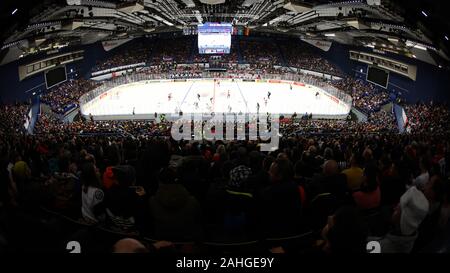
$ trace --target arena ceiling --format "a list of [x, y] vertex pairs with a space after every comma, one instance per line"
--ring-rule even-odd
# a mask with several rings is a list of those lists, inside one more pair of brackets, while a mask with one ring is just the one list
[[446, 1], [394, 0], [358, 0], [354, 1], [298, 0], [136, 0], [48, 0], [41, 1], [23, 0], [2, 0], [1, 5], [1, 33], [2, 50], [0, 57], [10, 60], [44, 50], [53, 50], [66, 46], [95, 43], [99, 41], [139, 37], [162, 32], [180, 31], [185, 27], [205, 22], [229, 22], [247, 27], [256, 32], [279, 33], [296, 36], [301, 38], [370, 47], [380, 51], [389, 51], [416, 57], [435, 64], [448, 59], [450, 31]]

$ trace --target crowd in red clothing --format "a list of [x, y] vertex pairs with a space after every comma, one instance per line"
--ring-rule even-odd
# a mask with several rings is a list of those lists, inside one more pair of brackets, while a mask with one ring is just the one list
[[405, 124], [405, 127], [412, 132], [417, 133], [438, 133], [443, 132], [448, 130], [450, 125], [449, 124], [450, 113], [447, 104], [439, 104], [433, 103], [429, 104], [419, 103], [413, 105], [406, 105], [404, 106], [407, 117], [407, 124]]

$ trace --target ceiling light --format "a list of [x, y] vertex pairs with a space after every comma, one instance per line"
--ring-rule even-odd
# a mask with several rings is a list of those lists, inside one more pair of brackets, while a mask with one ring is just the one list
[[333, 33], [326, 33], [325, 36], [328, 37], [335, 37], [335, 34]]
[[11, 14], [12, 15], [13, 15], [19, 10], [17, 8], [13, 10]]
[[411, 47], [423, 50], [425, 50], [426, 52], [427, 48], [425, 46], [415, 43], [408, 41], [407, 40], [406, 45], [407, 47]]
[[444, 37], [448, 42], [449, 40], [448, 36], [444, 36]]
[[420, 12], [426, 17], [428, 17], [427, 13], [426, 13], [423, 11]]

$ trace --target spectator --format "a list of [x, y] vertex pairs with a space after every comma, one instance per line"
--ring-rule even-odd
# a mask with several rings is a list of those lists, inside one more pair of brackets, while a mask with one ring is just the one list
[[430, 177], [428, 170], [429, 170], [429, 166], [428, 161], [424, 158], [423, 157], [420, 161], [419, 167], [420, 169], [420, 175], [416, 177], [413, 181], [413, 185], [422, 190], [424, 189], [426, 183], [429, 181]]
[[118, 241], [114, 244], [113, 249], [113, 253], [148, 253], [149, 251], [142, 243], [137, 240], [129, 238], [125, 238]]
[[363, 223], [361, 217], [356, 209], [352, 207], [344, 206], [336, 211], [336, 213], [328, 218], [328, 222], [322, 231], [322, 235], [325, 240], [325, 243], [321, 249], [326, 253], [334, 254], [351, 253], [366, 253], [367, 235], [367, 229]]
[[400, 199], [400, 203], [395, 210], [392, 217], [393, 225], [394, 226], [393, 230], [386, 235], [381, 241], [381, 253], [410, 253], [417, 238], [417, 230], [429, 211], [429, 202], [423, 193], [414, 186], [404, 193]]
[[377, 168], [374, 166], [369, 166], [365, 168], [361, 186], [360, 190], [353, 193], [353, 197], [358, 208], [363, 209], [371, 209], [379, 207], [381, 198], [380, 194], [380, 190], [378, 181]]
[[202, 217], [199, 203], [186, 189], [183, 185], [180, 184], [176, 170], [173, 168], [165, 168], [160, 175], [160, 184], [155, 196], [150, 198], [149, 204], [154, 226], [154, 235], [160, 239], [176, 241], [194, 241], [199, 240], [203, 237], [202, 224]]
[[110, 222], [112, 228], [120, 231], [133, 232], [137, 230], [139, 225], [141, 225], [143, 216], [142, 214], [145, 213], [142, 203], [141, 196], [143, 194], [142, 189], [135, 187], [135, 171], [133, 167], [128, 165], [122, 165], [113, 168], [114, 177], [118, 183], [105, 192], [105, 200], [104, 200], [107, 216]]
[[302, 211], [300, 195], [298, 187], [293, 181], [293, 170], [290, 161], [286, 159], [276, 159], [272, 164], [269, 171], [271, 185], [261, 191], [260, 198], [261, 205], [260, 210], [260, 216], [263, 223], [261, 227], [266, 235], [272, 237], [286, 236], [300, 233], [304, 227], [302, 220]]
[[363, 175], [363, 171], [360, 167], [360, 160], [356, 154], [353, 154], [350, 160], [350, 168], [346, 169], [342, 173], [346, 175], [348, 188], [351, 190], [355, 190], [360, 188], [362, 181]]
[[92, 163], [85, 163], [82, 169], [80, 178], [82, 186], [82, 215], [84, 220], [88, 223], [96, 224], [103, 218], [104, 214], [103, 205], [104, 193], [100, 185], [99, 174], [94, 164]]

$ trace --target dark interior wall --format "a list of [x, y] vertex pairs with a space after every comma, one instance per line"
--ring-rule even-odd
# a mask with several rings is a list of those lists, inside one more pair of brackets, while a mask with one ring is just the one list
[[[389, 80], [388, 91], [396, 94], [400, 94], [402, 98], [411, 103], [419, 101], [450, 101], [450, 72], [433, 65], [417, 60], [397, 55], [387, 54], [384, 56], [411, 64], [417, 66], [417, 77], [416, 81], [392, 72], [390, 73]], [[352, 49], [372, 53], [366, 48], [359, 48], [351, 47], [334, 43], [329, 52], [321, 52], [325, 57], [338, 66], [349, 75], [355, 75], [355, 72], [362, 70], [365, 75], [367, 72], [367, 65], [359, 62], [349, 60], [349, 50]], [[374, 54], [381, 55], [376, 53]]]
[[[40, 73], [33, 76], [22, 81], [19, 81], [18, 67], [23, 64], [32, 62], [46, 57], [45, 53], [38, 55], [32, 56], [1, 66], [0, 67], [0, 78], [2, 83], [0, 86], [0, 102], [7, 103], [12, 103], [18, 101], [25, 101], [46, 91], [44, 73]], [[91, 67], [95, 65], [95, 61], [104, 57], [106, 53], [105, 53], [100, 42], [95, 44], [83, 47], [85, 51], [84, 60], [68, 64], [66, 66], [68, 78], [80, 77], [86, 77], [90, 72]], [[78, 50], [81, 49], [76, 47], [69, 50], [61, 51], [61, 53]]]

